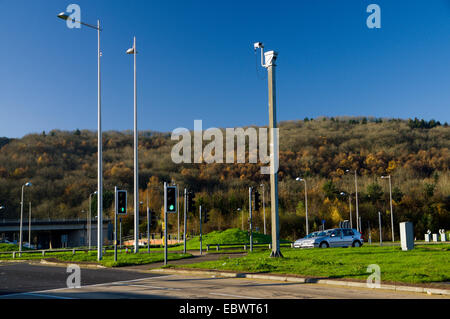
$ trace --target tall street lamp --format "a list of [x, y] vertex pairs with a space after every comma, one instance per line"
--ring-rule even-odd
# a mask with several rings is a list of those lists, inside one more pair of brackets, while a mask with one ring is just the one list
[[[98, 64], [97, 66], [98, 80], [97, 86], [98, 92], [98, 97], [97, 101], [98, 107], [98, 191], [97, 189], [98, 194], [97, 209], [98, 218], [97, 222], [98, 226], [97, 233], [97, 258], [99, 261], [102, 260], [103, 229], [102, 225], [103, 223], [103, 200], [102, 165], [102, 139], [101, 116], [101, 64], [100, 37], [100, 33], [102, 30], [100, 26], [100, 20], [97, 20], [97, 26], [92, 25], [79, 21], [73, 20], [73, 22], [76, 22], [93, 29], [97, 30], [98, 42], [97, 60]], [[65, 20], [70, 20], [70, 17], [63, 12], [63, 13], [58, 14], [58, 18]]]
[[[355, 170], [354, 173], [355, 191], [355, 198], [356, 212], [357, 230], [360, 231], [359, 222], [359, 215], [358, 198], [358, 194], [357, 177], [357, 170]], [[351, 172], [351, 171], [347, 169], [345, 172]]]
[[20, 256], [22, 251], [23, 237], [23, 229], [22, 231], [23, 225], [23, 203], [24, 191], [24, 187], [28, 187], [32, 186], [31, 182], [28, 182], [23, 185], [22, 184], [21, 193], [21, 206], [20, 223], [20, 227], [19, 246], [19, 250]]
[[308, 216], [308, 212], [307, 195], [307, 184], [305, 179], [298, 177], [297, 176], [296, 181], [303, 181], [305, 185], [305, 210], [306, 228], [306, 235], [310, 234], [309, 233]]
[[265, 236], [266, 234], [266, 222], [265, 205], [265, 186], [264, 184], [260, 184], [260, 185], [262, 188], [262, 192], [263, 208], [263, 215], [264, 221], [263, 220], [264, 232]]
[[135, 247], [134, 251], [136, 254], [139, 250], [139, 214], [135, 214], [139, 211], [139, 199], [138, 176], [138, 140], [137, 115], [137, 92], [136, 59], [137, 52], [136, 47], [136, 36], [133, 39], [133, 47], [126, 51], [127, 54], [132, 54], [134, 58], [134, 209], [135, 213], [134, 220], [134, 225]]
[[392, 197], [391, 177], [391, 176], [392, 175], [387, 175], [389, 176], [381, 176], [382, 179], [389, 179], [389, 184], [390, 200], [390, 204], [391, 222], [392, 238], [392, 242], [394, 242], [394, 227], [393, 214]]

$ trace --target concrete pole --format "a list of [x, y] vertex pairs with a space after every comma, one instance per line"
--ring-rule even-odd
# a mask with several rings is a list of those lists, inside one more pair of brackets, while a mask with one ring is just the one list
[[103, 199], [102, 164], [102, 138], [101, 115], [101, 62], [100, 39], [100, 22], [98, 19], [97, 23], [98, 41], [98, 186], [97, 195], [98, 193], [97, 202], [97, 214], [98, 218], [97, 223], [97, 257], [98, 261], [102, 260], [103, 233]]
[[272, 248], [271, 257], [283, 257], [280, 250], [279, 229], [278, 193], [278, 178], [277, 174], [278, 162], [278, 140], [276, 114], [276, 96], [275, 73], [275, 61], [277, 57], [277, 53], [274, 51], [269, 51], [265, 53], [265, 66], [268, 71], [268, 96], [269, 114], [270, 146], [270, 155], [271, 161], [270, 170], [270, 180], [271, 186], [270, 190], [271, 194], [271, 210], [272, 232]]

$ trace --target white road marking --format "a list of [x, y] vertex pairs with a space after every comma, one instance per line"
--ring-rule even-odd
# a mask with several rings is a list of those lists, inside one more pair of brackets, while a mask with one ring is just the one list
[[237, 295], [222, 293], [210, 293], [208, 294], [214, 295], [230, 297], [242, 298], [249, 299], [258, 299], [258, 298], [246, 296]]

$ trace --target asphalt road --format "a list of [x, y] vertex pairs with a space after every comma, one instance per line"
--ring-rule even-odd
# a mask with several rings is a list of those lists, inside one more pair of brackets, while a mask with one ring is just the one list
[[449, 298], [437, 295], [431, 296], [424, 294], [375, 290], [361, 288], [333, 287], [325, 285], [313, 284], [292, 283], [277, 281], [251, 279], [214, 277], [210, 275], [162, 275], [154, 273], [147, 273], [130, 270], [104, 269], [81, 269], [81, 288], [67, 288], [66, 283], [68, 275], [65, 267], [34, 265], [23, 263], [0, 265], [0, 299], [89, 299], [95, 298], [106, 299], [165, 298], [202, 299], [237, 299], [241, 300], [258, 299], [272, 299], [281, 298], [285, 299], [350, 298], [373, 299], [432, 298]]

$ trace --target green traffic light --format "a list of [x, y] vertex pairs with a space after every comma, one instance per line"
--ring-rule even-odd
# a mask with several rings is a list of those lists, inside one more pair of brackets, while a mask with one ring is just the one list
[[169, 210], [174, 210], [174, 205], [170, 205], [169, 208]]

